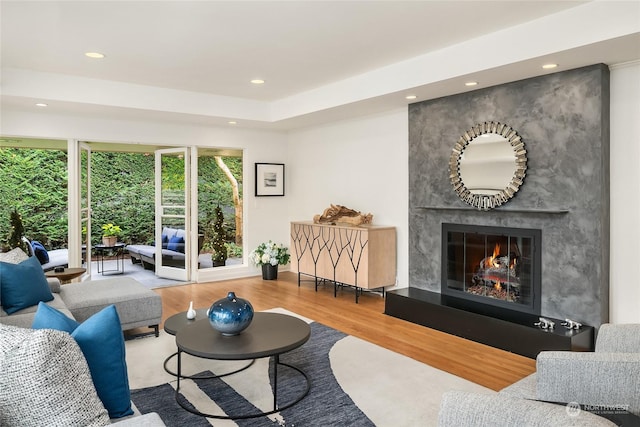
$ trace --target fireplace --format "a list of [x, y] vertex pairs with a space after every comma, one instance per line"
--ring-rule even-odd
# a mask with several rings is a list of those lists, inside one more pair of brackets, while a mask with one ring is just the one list
[[442, 223], [442, 270], [441, 293], [474, 302], [532, 314], [540, 315], [541, 287], [541, 231], [534, 229], [510, 228]]
[[[385, 305], [385, 314], [434, 329], [535, 359], [541, 350], [570, 351], [594, 351], [594, 326], [584, 326], [579, 329], [570, 329], [560, 326], [563, 318], [544, 313], [544, 317], [558, 324], [554, 329], [543, 329], [536, 325], [541, 315], [541, 247], [542, 230], [534, 229], [468, 225], [440, 222], [441, 232], [429, 235], [434, 240], [439, 238], [441, 245], [428, 246], [441, 250], [441, 269], [440, 292], [413, 287], [397, 289], [386, 292]], [[557, 283], [544, 282], [552, 294]], [[424, 259], [425, 264], [433, 259]]]

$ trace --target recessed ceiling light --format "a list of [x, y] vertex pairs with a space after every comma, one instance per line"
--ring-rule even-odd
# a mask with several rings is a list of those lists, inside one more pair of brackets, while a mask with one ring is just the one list
[[264, 80], [260, 79], [252, 79], [251, 82], [252, 84], [261, 85], [259, 84], [264, 84], [265, 82]]
[[46, 107], [49, 105], [45, 103], [36, 103], [35, 105], [38, 107]]
[[237, 122], [235, 121], [228, 121], [228, 124], [231, 125], [237, 125]]
[[104, 54], [97, 52], [86, 52], [85, 55], [86, 56], [93, 59], [102, 59], [106, 56]]
[[476, 81], [470, 81], [465, 83], [465, 86], [475, 86], [479, 83]]
[[544, 69], [552, 69], [557, 67], [559, 65], [554, 63], [553, 63], [543, 64], [542, 67]]
[[417, 98], [417, 96], [415, 95], [407, 95], [405, 98], [408, 100], [412, 100]]

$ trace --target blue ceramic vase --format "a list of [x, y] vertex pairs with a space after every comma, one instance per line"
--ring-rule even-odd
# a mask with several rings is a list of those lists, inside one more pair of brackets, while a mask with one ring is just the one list
[[247, 300], [236, 297], [235, 292], [229, 292], [226, 298], [223, 298], [213, 303], [210, 308], [208, 314], [209, 322], [214, 329], [226, 336], [233, 336], [239, 334], [248, 327], [253, 319], [254, 314], [254, 310], [251, 304]]

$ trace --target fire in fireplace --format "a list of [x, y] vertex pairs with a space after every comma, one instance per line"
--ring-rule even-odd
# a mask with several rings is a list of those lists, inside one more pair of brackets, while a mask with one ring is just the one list
[[540, 248], [541, 230], [455, 224], [443, 223], [442, 228], [442, 275], [441, 292], [444, 294], [533, 314], [540, 314]]

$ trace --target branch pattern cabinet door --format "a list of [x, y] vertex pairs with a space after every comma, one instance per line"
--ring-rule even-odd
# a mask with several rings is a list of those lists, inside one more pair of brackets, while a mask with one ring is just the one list
[[291, 222], [291, 271], [367, 289], [372, 289], [394, 285], [396, 281], [396, 231], [394, 227], [365, 225], [361, 226], [348, 226], [317, 224], [310, 222]]

